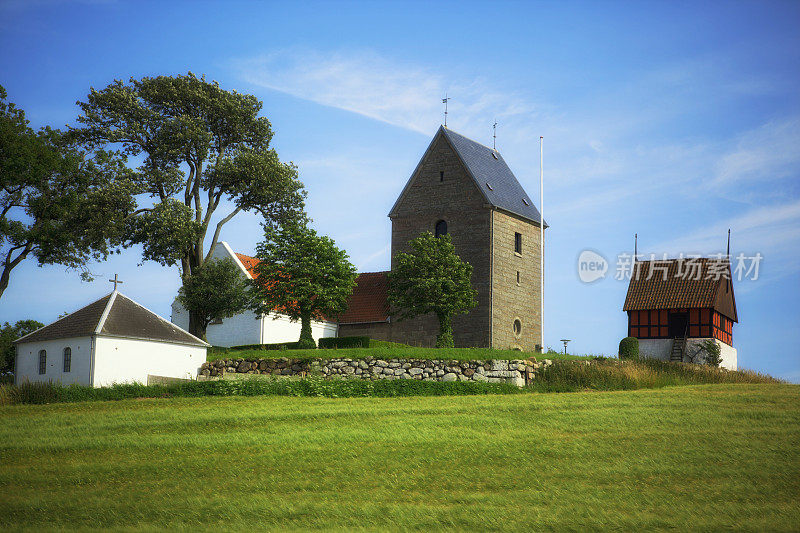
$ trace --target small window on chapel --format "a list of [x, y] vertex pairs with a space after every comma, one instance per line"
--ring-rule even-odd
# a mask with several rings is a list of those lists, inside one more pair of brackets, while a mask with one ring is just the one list
[[515, 233], [515, 253], [522, 255], [522, 235], [519, 233]]
[[447, 224], [444, 220], [441, 220], [436, 223], [435, 228], [435, 235], [437, 238], [447, 234], [448, 233]]
[[444, 180], [444, 171], [440, 171], [440, 182], [443, 182]]
[[45, 374], [46, 372], [46, 359], [47, 357], [46, 350], [40, 350], [39, 353], [39, 374]]
[[71, 370], [71, 347], [66, 347], [63, 351], [63, 372], [68, 374]]

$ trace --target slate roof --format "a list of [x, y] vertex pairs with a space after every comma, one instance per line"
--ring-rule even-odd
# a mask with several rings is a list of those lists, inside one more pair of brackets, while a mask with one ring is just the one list
[[358, 275], [353, 292], [348, 301], [348, 310], [340, 316], [338, 320], [340, 324], [351, 324], [385, 322], [389, 319], [389, 312], [387, 300], [388, 286], [389, 286], [387, 272], [375, 272], [371, 273], [362, 273]]
[[[440, 134], [444, 135], [451, 145], [487, 201], [491, 206], [520, 216], [538, 224], [541, 220], [541, 215], [531, 199], [520, 184], [499, 152], [453, 131], [448, 128], [441, 126], [434, 137], [434, 141]], [[403, 195], [402, 193], [391, 210], [394, 211]], [[544, 227], [549, 227], [545, 220]]]
[[[731, 275], [730, 264], [727, 259], [700, 258], [691, 260], [699, 266], [691, 267], [689, 261], [676, 259], [669, 260], [641, 261], [636, 262], [629, 285], [624, 305], [622, 311], [691, 308], [714, 308], [737, 322], [735, 303], [731, 295], [732, 310], [726, 305], [721, 305], [718, 296], [720, 289], [725, 290], [725, 282], [730, 283]], [[716, 276], [716, 273], [725, 271], [723, 275]]]
[[203, 346], [208, 346], [206, 343], [118, 292], [116, 291], [77, 311], [66, 316], [15, 341], [16, 343], [33, 342], [94, 335], [111, 336]]

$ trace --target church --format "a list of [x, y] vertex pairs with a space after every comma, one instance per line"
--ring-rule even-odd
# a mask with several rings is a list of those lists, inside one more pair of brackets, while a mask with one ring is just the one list
[[[409, 251], [409, 241], [427, 231], [437, 235], [450, 234], [458, 256], [473, 267], [472, 284], [477, 291], [477, 306], [468, 313], [453, 317], [453, 334], [456, 347], [487, 347], [528, 351], [541, 350], [542, 342], [540, 308], [540, 261], [543, 247], [540, 226], [547, 227], [534, 203], [522, 187], [499, 152], [442, 126], [437, 131], [389, 213], [392, 226], [391, 257], [401, 251]], [[312, 323], [313, 338], [340, 336], [361, 336], [419, 346], [435, 346], [439, 322], [431, 315], [397, 322], [391, 315], [387, 301], [388, 283], [387, 272], [370, 272], [359, 275], [346, 312], [337, 318]], [[208, 327], [207, 338], [213, 345], [224, 346], [287, 342], [299, 339], [300, 324], [278, 314], [262, 318], [246, 312]], [[244, 276], [252, 278], [252, 266], [258, 260], [232, 251], [225, 242], [220, 244], [218, 253], [234, 260]], [[177, 301], [173, 305], [172, 321], [183, 327], [188, 326], [188, 316]]]

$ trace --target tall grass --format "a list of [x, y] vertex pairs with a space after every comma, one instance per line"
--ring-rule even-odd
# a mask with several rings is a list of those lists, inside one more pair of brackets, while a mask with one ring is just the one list
[[782, 383], [782, 381], [767, 375], [747, 370], [733, 371], [700, 365], [668, 362], [651, 359], [636, 361], [622, 361], [614, 359], [591, 361], [558, 361], [540, 370], [531, 388], [541, 392], [571, 392], [583, 390], [631, 390], [647, 388], [658, 388], [666, 386], [721, 383]]

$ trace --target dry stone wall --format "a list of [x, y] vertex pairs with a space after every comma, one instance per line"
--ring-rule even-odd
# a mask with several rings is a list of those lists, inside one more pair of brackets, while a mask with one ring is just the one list
[[288, 358], [270, 359], [222, 359], [205, 363], [200, 367], [199, 376], [206, 378], [220, 378], [226, 373], [295, 376], [318, 375], [333, 379], [362, 379], [369, 380], [390, 379], [412, 379], [428, 381], [470, 381], [514, 384], [520, 387], [530, 383], [535, 377], [535, 372], [544, 366], [551, 364], [550, 360], [537, 361], [533, 359], [523, 360], [474, 360], [470, 361], [427, 359], [381, 359], [367, 357], [363, 359], [342, 358], [305, 360]]

